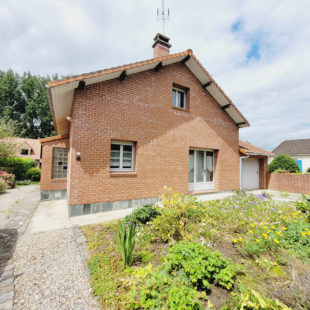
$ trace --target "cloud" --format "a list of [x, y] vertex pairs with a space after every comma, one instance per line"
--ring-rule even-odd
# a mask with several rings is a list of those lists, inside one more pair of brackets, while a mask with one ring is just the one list
[[[183, 0], [168, 0], [167, 5], [170, 9], [170, 21], [166, 22], [167, 35], [171, 37], [172, 53], [191, 48], [202, 63], [251, 123], [250, 128], [240, 130], [240, 137], [257, 145], [271, 150], [284, 139], [310, 138], [310, 124], [309, 120], [310, 104], [310, 26], [310, 0], [291, 1], [285, 0], [251, 0], [247, 1], [237, 0], [206, 1], [198, 0], [190, 2]], [[0, 4], [0, 57], [3, 70], [11, 68], [19, 72], [28, 71], [43, 75], [57, 73], [61, 75], [79, 74], [141, 60], [152, 57], [152, 39], [156, 33], [162, 31], [161, 22], [156, 20], [156, 9], [161, 6], [161, 0], [104, 1], [68, 0], [64, 1], [58, 0], [3, 0]]]

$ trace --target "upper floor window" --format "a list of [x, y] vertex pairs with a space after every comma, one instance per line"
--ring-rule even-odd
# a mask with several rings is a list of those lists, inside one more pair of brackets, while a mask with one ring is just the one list
[[134, 150], [135, 146], [133, 142], [114, 141], [113, 140], [111, 144], [110, 163], [110, 171], [134, 171]]
[[21, 155], [28, 155], [29, 151], [28, 149], [21, 149]]
[[176, 107], [186, 109], [186, 90], [174, 87], [172, 91], [172, 103], [174, 107]]

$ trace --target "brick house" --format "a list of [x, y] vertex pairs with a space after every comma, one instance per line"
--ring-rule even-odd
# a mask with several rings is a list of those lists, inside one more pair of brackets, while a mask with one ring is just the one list
[[29, 158], [35, 160], [35, 165], [36, 167], [40, 167], [40, 166], [41, 144], [39, 139], [21, 138], [17, 138], [15, 137], [10, 139], [17, 144], [18, 148], [18, 150], [15, 156], [18, 157], [25, 158]]
[[70, 217], [71, 216], [137, 206], [158, 200], [165, 186], [171, 187], [175, 191], [198, 194], [239, 189], [240, 183], [239, 177], [240, 163], [239, 140], [239, 128], [249, 126], [249, 123], [200, 63], [191, 50], [174, 54], [169, 53], [170, 46], [168, 37], [158, 34], [154, 37], [153, 58], [145, 61], [49, 82], [47, 92], [56, 130], [59, 136], [41, 139], [42, 151], [41, 199], [56, 199], [67, 198]]

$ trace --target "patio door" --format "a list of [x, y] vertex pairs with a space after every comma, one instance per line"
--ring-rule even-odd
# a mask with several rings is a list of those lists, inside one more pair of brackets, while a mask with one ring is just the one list
[[202, 191], [207, 190], [214, 189], [214, 151], [190, 149], [189, 152], [189, 191]]

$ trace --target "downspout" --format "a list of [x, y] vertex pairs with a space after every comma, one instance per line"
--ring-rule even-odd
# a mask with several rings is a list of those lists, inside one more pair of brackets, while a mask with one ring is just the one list
[[244, 156], [240, 157], [240, 187], [239, 185], [241, 191], [242, 189], [242, 159], [246, 159], [250, 157], [250, 155], [246, 155], [248, 156]]

